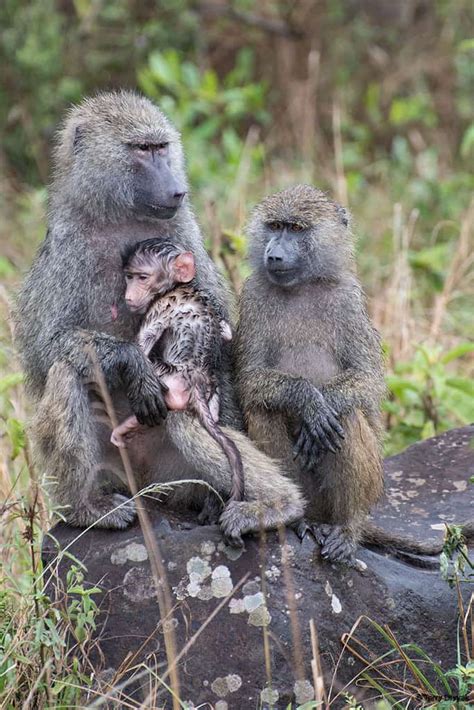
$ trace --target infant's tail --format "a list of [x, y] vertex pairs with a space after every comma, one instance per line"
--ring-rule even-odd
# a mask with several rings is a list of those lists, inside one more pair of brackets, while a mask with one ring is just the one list
[[230, 500], [237, 501], [242, 501], [244, 498], [244, 476], [242, 460], [239, 450], [233, 441], [227, 436], [219, 425], [213, 419], [205, 393], [202, 388], [196, 386], [193, 392], [194, 408], [202, 425], [211, 436], [223, 450], [229, 462], [232, 478], [232, 485], [231, 489]]

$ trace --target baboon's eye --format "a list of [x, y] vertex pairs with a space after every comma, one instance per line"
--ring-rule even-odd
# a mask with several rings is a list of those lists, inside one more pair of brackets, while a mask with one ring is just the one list
[[132, 149], [144, 153], [153, 152], [157, 152], [159, 155], [163, 156], [167, 154], [168, 148], [169, 143], [165, 142], [155, 144], [149, 143], [143, 143], [131, 144]]
[[281, 231], [283, 228], [283, 223], [279, 221], [275, 221], [268, 223], [268, 226], [271, 231]]
[[296, 223], [292, 223], [288, 225], [289, 231], [294, 232], [299, 232], [303, 231], [304, 227], [300, 224]]

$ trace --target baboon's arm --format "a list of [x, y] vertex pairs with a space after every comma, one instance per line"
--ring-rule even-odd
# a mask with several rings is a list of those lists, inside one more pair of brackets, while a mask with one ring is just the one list
[[65, 362], [72, 366], [79, 376], [85, 380], [94, 379], [94, 368], [98, 362], [108, 386], [113, 388], [122, 383], [124, 379], [129, 379], [132, 375], [129, 370], [134, 369], [140, 374], [140, 365], [143, 360], [143, 369], [146, 369], [146, 361], [143, 354], [137, 346], [109, 335], [87, 330], [80, 328], [63, 330], [55, 333], [51, 338], [49, 356], [52, 362], [60, 360]]
[[[354, 367], [350, 367], [343, 372], [339, 374], [321, 387], [321, 392], [328, 403], [341, 415], [347, 414], [355, 409], [360, 409], [365, 412], [367, 407], [367, 402], [368, 392], [372, 398], [376, 394], [374, 386], [374, 379], [373, 374], [358, 369]], [[379, 389], [381, 394], [385, 391], [382, 384]]]
[[77, 329], [57, 333], [52, 340], [52, 360], [64, 362], [71, 365], [85, 383], [96, 381], [95, 368], [100, 367], [108, 387], [112, 389], [122, 385], [125, 389], [133, 411], [140, 423], [152, 426], [160, 423], [167, 415], [167, 409], [163, 399], [161, 388], [151, 365], [138, 345], [120, 340], [106, 334]]
[[138, 342], [144, 353], [148, 357], [152, 349], [162, 336], [167, 326], [163, 321], [158, 319], [145, 326], [140, 330], [138, 337]]
[[347, 304], [345, 311], [347, 317], [341, 330], [340, 344], [337, 355], [342, 371], [321, 387], [321, 391], [327, 401], [341, 416], [357, 409], [366, 412], [370, 409], [378, 409], [379, 405], [385, 394], [382, 351], [379, 335], [372, 326], [362, 304], [356, 310], [356, 306]]
[[263, 408], [268, 410], [292, 413], [310, 399], [316, 389], [310, 382], [303, 378], [267, 368], [258, 368], [242, 371], [238, 374], [242, 383], [242, 392], [245, 402], [245, 409]]

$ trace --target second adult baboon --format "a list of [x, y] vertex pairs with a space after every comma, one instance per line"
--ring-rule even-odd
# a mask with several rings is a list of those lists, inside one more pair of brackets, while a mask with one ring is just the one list
[[255, 208], [249, 225], [250, 257], [253, 270], [243, 289], [237, 335], [237, 366], [238, 388], [250, 436], [266, 453], [281, 458], [293, 472], [309, 499], [308, 518], [318, 523], [314, 528], [324, 556], [332, 560], [351, 559], [366, 515], [382, 493], [382, 477], [380, 404], [385, 391], [380, 340], [367, 315], [362, 290], [354, 269], [353, 242], [346, 212], [321, 191], [306, 185], [300, 185], [268, 197]]
[[[367, 513], [383, 492], [380, 407], [385, 391], [380, 340], [367, 315], [362, 288], [355, 272], [353, 245], [348, 213], [321, 191], [306, 185], [299, 185], [268, 197], [255, 208], [249, 225], [250, 257], [254, 271], [243, 288], [237, 337], [238, 388], [250, 436], [267, 454], [279, 457], [300, 483], [309, 501], [307, 513], [312, 529], [321, 545], [323, 556], [333, 561], [351, 561], [358, 541], [400, 554], [417, 555], [435, 555], [441, 552], [442, 544], [414, 540], [387, 532], [367, 522]], [[470, 521], [462, 526], [465, 539], [474, 539], [474, 523]]]
[[[226, 456], [198, 422], [181, 411], [167, 414], [162, 392], [149, 361], [135, 341], [140, 320], [125, 308], [121, 253], [125, 245], [152, 237], [167, 238], [195, 255], [199, 283], [205, 287], [228, 314], [226, 289], [203, 246], [202, 237], [188, 201], [185, 168], [179, 133], [152, 102], [132, 92], [102, 93], [71, 109], [58, 138], [53, 182], [50, 189], [48, 234], [23, 285], [16, 314], [16, 336], [33, 404], [32, 432], [43, 470], [56, 481], [52, 493], [68, 522], [79, 526], [126, 527], [135, 517], [135, 505], [123, 492], [119, 479], [121, 463], [117, 448], [110, 443], [110, 428], [97, 413], [92, 350], [102, 371], [119, 419], [135, 414], [139, 422], [152, 426], [131, 442], [129, 452], [139, 487], [147, 483], [195, 478], [207, 480], [226, 499], [231, 491], [231, 473]], [[230, 432], [242, 455], [246, 484], [246, 500], [229, 505], [220, 521], [226, 536], [238, 540], [242, 533], [264, 526], [271, 527], [297, 519], [304, 510], [299, 488], [283, 476], [278, 465], [259, 452], [242, 433]], [[222, 424], [238, 427], [240, 420], [230, 383], [228, 352], [218, 376]], [[202, 486], [179, 486], [174, 503], [199, 506], [203, 497]]]

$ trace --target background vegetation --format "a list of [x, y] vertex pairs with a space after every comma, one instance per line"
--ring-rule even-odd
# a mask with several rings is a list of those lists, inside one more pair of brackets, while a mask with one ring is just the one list
[[[268, 192], [303, 180], [324, 188], [352, 210], [358, 242], [358, 262], [373, 318], [382, 333], [387, 353], [389, 397], [386, 403], [387, 453], [393, 453], [419, 439], [474, 420], [472, 285], [473, 178], [469, 171], [474, 155], [474, 125], [472, 115], [474, 39], [469, 36], [474, 20], [471, 0], [260, 0], [146, 0], [4, 0], [0, 5], [0, 241], [0, 308], [4, 320], [0, 358], [0, 501], [4, 501], [1, 581], [7, 581], [8, 593], [0, 591], [0, 646], [9, 650], [0, 660], [0, 697], [17, 707], [11, 688], [24, 687], [31, 703], [49, 671], [44, 671], [52, 648], [62, 665], [48, 702], [69, 707], [89, 676], [82, 676], [74, 655], [60, 655], [65, 632], [72, 627], [83, 648], [94, 621], [94, 591], [84, 589], [78, 569], [71, 576], [69, 585], [84, 602], [65, 618], [55, 616], [36, 585], [38, 531], [47, 527], [51, 514], [32, 466], [23, 429], [26, 413], [18, 366], [11, 343], [8, 315], [12, 296], [45, 233], [46, 188], [53, 135], [66, 106], [101, 88], [136, 87], [159, 103], [183, 132], [195, 207], [212, 256], [227, 273], [237, 292], [245, 275], [245, 220], [251, 205]], [[18, 605], [22, 618], [2, 623], [2, 609]]]

